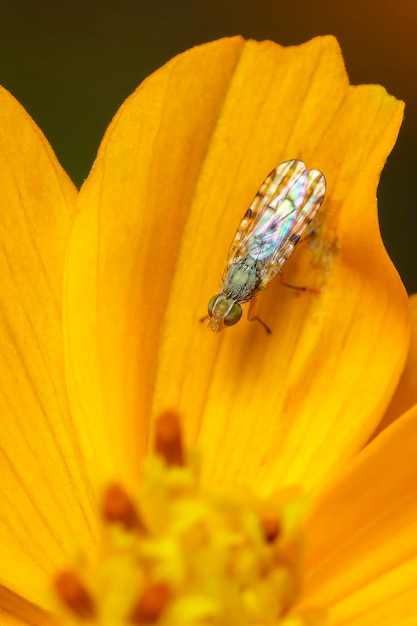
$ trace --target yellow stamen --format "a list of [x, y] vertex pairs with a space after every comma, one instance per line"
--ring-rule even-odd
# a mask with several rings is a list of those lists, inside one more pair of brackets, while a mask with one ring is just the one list
[[[128, 494], [117, 483], [108, 487], [103, 498], [101, 536], [94, 559], [81, 558], [71, 569], [58, 577], [55, 586], [62, 603], [66, 606], [70, 624], [76, 624], [82, 619], [90, 619], [92, 625], [109, 626], [125, 626], [129, 624], [175, 626], [235, 626], [286, 625], [294, 619], [300, 625], [309, 623], [305, 616], [294, 611], [302, 585], [303, 540], [302, 525], [305, 503], [291, 492], [282, 493], [274, 500], [263, 502], [241, 489], [221, 487], [209, 490], [200, 485], [197, 455], [183, 449], [178, 418], [172, 413], [166, 413], [157, 421], [154, 453], [143, 462], [141, 478], [137, 493]], [[81, 581], [88, 581], [88, 589]]]

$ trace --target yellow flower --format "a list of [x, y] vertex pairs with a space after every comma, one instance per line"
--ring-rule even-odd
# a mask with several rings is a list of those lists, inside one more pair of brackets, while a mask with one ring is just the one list
[[[363, 449], [383, 416], [401, 375], [405, 381], [416, 356], [414, 342], [403, 374], [409, 341], [408, 302], [403, 286], [382, 245], [377, 224], [376, 188], [380, 171], [395, 140], [402, 117], [402, 105], [378, 86], [349, 87], [337, 43], [329, 36], [292, 48], [231, 38], [198, 47], [178, 57], [147, 79], [120, 109], [105, 136], [93, 169], [78, 196], [39, 130], [6, 91], [0, 92], [2, 290], [1, 303], [1, 420], [0, 617], [1, 624], [61, 624], [46, 593], [58, 571], [73, 563], [77, 549], [94, 562], [100, 526], [97, 504], [106, 485], [116, 481], [124, 493], [136, 493], [140, 467], [154, 435], [153, 417], [172, 407], [182, 416], [185, 440], [202, 451], [201, 481], [208, 488], [235, 480], [263, 498], [296, 484], [313, 503], [307, 523], [308, 552], [304, 586], [287, 624], [298, 624], [297, 611], [316, 605], [328, 608], [329, 624], [400, 624], [413, 620], [417, 546], [416, 501], [416, 389], [401, 382], [397, 393], [409, 400], [391, 406], [391, 425]], [[296, 157], [325, 173], [328, 191], [315, 226], [317, 236], [285, 265], [286, 282], [313, 287], [319, 293], [299, 295], [275, 282], [260, 298], [259, 315], [274, 332], [267, 336], [261, 326], [244, 321], [216, 336], [198, 322], [216, 288], [237, 223], [266, 174], [280, 162]]]

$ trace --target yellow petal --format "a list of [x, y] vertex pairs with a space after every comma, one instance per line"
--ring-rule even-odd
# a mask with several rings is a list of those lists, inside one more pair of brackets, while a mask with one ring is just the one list
[[39, 600], [38, 590], [67, 552], [67, 538], [72, 537], [80, 541], [91, 541], [85, 517], [90, 513], [75, 435], [69, 412], [65, 390], [62, 330], [62, 287], [65, 249], [69, 231], [70, 216], [75, 206], [76, 190], [60, 167], [50, 147], [36, 125], [7, 91], [0, 90], [0, 130], [1, 246], [0, 369], [1, 452], [0, 457], [0, 584], [34, 602]]
[[410, 297], [409, 301], [411, 314], [411, 336], [406, 363], [402, 375], [389, 406], [378, 428], [377, 433], [381, 431], [410, 408], [417, 403], [417, 294]]
[[[92, 458], [104, 458], [104, 465], [129, 480], [136, 474], [139, 454], [146, 448], [149, 433], [148, 416], [173, 407], [185, 416], [188, 440], [198, 440], [205, 453], [208, 478], [220, 480], [233, 476], [267, 490], [277, 485], [301, 480], [307, 488], [316, 486], [363, 445], [384, 410], [401, 371], [407, 345], [406, 294], [379, 238], [376, 208], [376, 188], [380, 171], [394, 142], [402, 116], [402, 105], [378, 86], [349, 87], [335, 39], [326, 36], [295, 48], [231, 39], [208, 44], [181, 55], [148, 79], [122, 107], [107, 133], [94, 168], [83, 189], [71, 243], [68, 265], [68, 351], [74, 412], [85, 430], [85, 446]], [[225, 265], [228, 247], [241, 217], [268, 172], [281, 161], [298, 157], [327, 175], [328, 194], [318, 222], [315, 242], [298, 251], [285, 270], [285, 281], [322, 290], [320, 294], [300, 296], [276, 283], [260, 299], [259, 315], [274, 330], [268, 337], [260, 325], [245, 322], [216, 336], [197, 321], [205, 314], [208, 299], [218, 290], [218, 277]]]
[[58, 626], [58, 622], [48, 613], [41, 610], [20, 597], [16, 596], [7, 589], [0, 588], [0, 624], [3, 626], [26, 626], [29, 624], [34, 624], [37, 626]]
[[84, 444], [95, 466], [131, 481], [147, 443], [152, 396], [161, 330], [180, 241], [198, 175], [243, 44], [242, 39], [237, 38], [194, 49], [176, 58], [145, 81], [120, 109], [106, 135], [93, 169], [81, 192], [77, 219], [74, 225], [68, 259], [68, 283], [67, 314], [70, 387], [73, 393], [73, 409], [85, 438]]
[[304, 601], [330, 607], [330, 624], [351, 624], [357, 626], [367, 626], [373, 624], [405, 624], [415, 617], [415, 585], [417, 566], [417, 466], [415, 461], [417, 445], [417, 406], [394, 423], [361, 452], [359, 456], [342, 472], [332, 480], [331, 484], [317, 502], [309, 520], [310, 547], [309, 574]]
[[[198, 439], [207, 459], [208, 478], [215, 481], [234, 476], [258, 489], [301, 481], [306, 488], [314, 487], [361, 447], [385, 408], [402, 368], [408, 339], [406, 293], [381, 243], [377, 222], [376, 189], [380, 170], [395, 139], [402, 116], [402, 105], [376, 86], [349, 88], [334, 39], [320, 38], [294, 50], [248, 42], [237, 67], [198, 183], [178, 260], [165, 325], [155, 388], [155, 412], [174, 404], [187, 416], [189, 437]], [[273, 330], [268, 337], [258, 325], [244, 323], [215, 337], [195, 323], [203, 305], [216, 290], [219, 267], [235, 228], [266, 172], [278, 161], [299, 156], [311, 167], [319, 167], [327, 176], [328, 194], [320, 217], [317, 249], [299, 251], [284, 270], [287, 283], [321, 288], [320, 296], [302, 296], [275, 283], [260, 299], [259, 315]]]

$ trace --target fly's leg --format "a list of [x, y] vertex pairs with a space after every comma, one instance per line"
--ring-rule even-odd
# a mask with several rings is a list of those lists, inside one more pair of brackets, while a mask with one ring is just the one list
[[308, 293], [314, 295], [319, 295], [320, 291], [314, 288], [306, 286], [303, 286], [293, 285], [285, 282], [283, 276], [283, 275], [282, 271], [279, 275], [280, 279], [280, 283], [284, 286], [291, 289], [295, 290], [299, 292]]
[[260, 319], [256, 314], [256, 305], [257, 299], [253, 298], [250, 302], [248, 311], [247, 315], [247, 319], [250, 321], [258, 321], [263, 327], [267, 333], [267, 334], [271, 334], [271, 330], [264, 321]]

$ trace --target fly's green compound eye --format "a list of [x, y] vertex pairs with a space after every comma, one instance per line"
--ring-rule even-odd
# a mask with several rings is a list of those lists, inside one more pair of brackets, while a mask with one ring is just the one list
[[235, 303], [225, 316], [223, 321], [226, 327], [227, 326], [231, 326], [237, 323], [240, 319], [242, 315], [242, 310], [241, 306], [237, 303]]
[[222, 294], [218, 294], [209, 299], [208, 308], [209, 317], [217, 320], [220, 325], [222, 323], [226, 326], [231, 326], [237, 323], [241, 317], [242, 314], [242, 310], [240, 305], [231, 299], [226, 297]]
[[218, 299], [218, 295], [214, 295], [216, 296], [211, 297], [208, 303], [208, 312], [211, 317], [213, 313], [213, 308], [217, 299]]

